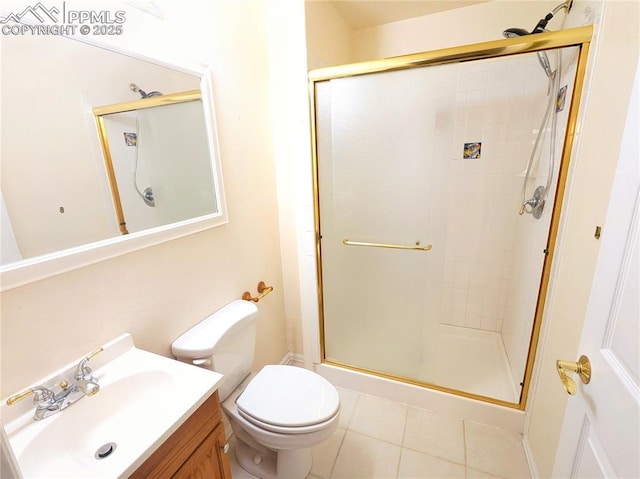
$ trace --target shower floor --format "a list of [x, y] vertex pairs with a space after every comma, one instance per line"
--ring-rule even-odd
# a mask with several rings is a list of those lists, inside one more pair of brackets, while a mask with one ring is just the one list
[[[495, 398], [511, 402], [518, 402], [519, 387], [515, 385], [511, 375], [505, 350], [499, 333], [440, 324], [438, 330], [438, 335], [435, 371], [430, 372], [435, 375], [435, 384], [471, 393]], [[424, 380], [430, 375], [425, 368], [419, 373], [419, 379]]]

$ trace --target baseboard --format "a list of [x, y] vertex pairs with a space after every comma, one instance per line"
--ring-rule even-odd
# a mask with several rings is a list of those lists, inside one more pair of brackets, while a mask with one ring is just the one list
[[538, 479], [539, 477], [535, 461], [527, 435], [523, 436], [523, 445], [530, 473], [532, 479]]
[[298, 354], [287, 352], [280, 362], [281, 365], [290, 365], [298, 367], [304, 367], [304, 359], [302, 354]]

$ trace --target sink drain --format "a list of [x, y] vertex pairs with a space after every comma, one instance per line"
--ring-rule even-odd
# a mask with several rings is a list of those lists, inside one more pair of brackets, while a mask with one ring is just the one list
[[110, 442], [99, 447], [96, 452], [95, 454], [95, 458], [98, 459], [103, 459], [107, 457], [113, 453], [117, 447], [117, 443]]

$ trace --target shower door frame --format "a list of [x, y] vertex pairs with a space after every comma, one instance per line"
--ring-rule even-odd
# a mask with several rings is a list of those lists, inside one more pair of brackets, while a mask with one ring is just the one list
[[[316, 252], [316, 266], [318, 290], [319, 335], [321, 363], [335, 366], [427, 388], [515, 409], [525, 410], [539, 338], [561, 215], [561, 211], [577, 125], [589, 49], [593, 33], [593, 25], [583, 27], [461, 46], [377, 60], [317, 69], [309, 72], [309, 80], [311, 119], [312, 165]], [[578, 47], [579, 51], [573, 88], [556, 189], [543, 265], [520, 398], [516, 403], [423, 382], [326, 359], [321, 237], [316, 111], [317, 84], [334, 79], [439, 65], [502, 57], [564, 47]]]

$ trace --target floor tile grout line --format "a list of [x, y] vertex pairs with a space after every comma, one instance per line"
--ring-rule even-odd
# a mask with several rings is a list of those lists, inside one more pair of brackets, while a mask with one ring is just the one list
[[333, 459], [331, 469], [330, 467], [329, 475], [327, 479], [331, 479], [333, 476], [335, 468], [337, 463], [337, 459], [341, 451], [348, 432], [350, 431], [350, 426], [354, 416], [358, 403], [360, 400], [362, 393], [356, 391], [357, 393], [350, 416], [344, 427], [344, 433], [340, 442], [340, 444]]
[[396, 470], [396, 479], [399, 477], [400, 469], [402, 461], [403, 453], [405, 449], [404, 447], [405, 439], [407, 428], [409, 409], [409, 405], [403, 403], [405, 406], [404, 420], [404, 424], [402, 436], [401, 440], [400, 453]]
[[467, 431], [466, 422], [468, 422], [464, 419], [462, 420], [463, 432], [463, 444], [464, 458], [465, 478], [469, 479], [468, 478], [468, 470], [467, 449]]
[[400, 467], [402, 462], [403, 455], [405, 451], [405, 449], [406, 448], [402, 447], [400, 448], [400, 452], [398, 460], [398, 464], [396, 470], [396, 479], [398, 479], [400, 471]]
[[[404, 434], [406, 430], [406, 416], [408, 412], [409, 407], [413, 407], [406, 403], [392, 400], [385, 397], [372, 395], [372, 394], [359, 393], [358, 399], [355, 406], [352, 414], [347, 425], [346, 429], [352, 432], [366, 437], [384, 442], [391, 445], [399, 447], [403, 447], [404, 438]], [[351, 428], [352, 424], [361, 396], [366, 396], [378, 399], [381, 399], [388, 402], [397, 404], [405, 407], [405, 422], [403, 430], [403, 435], [399, 443], [397, 443], [378, 437], [365, 432], [358, 431]]]
[[396, 443], [374, 436], [354, 430], [348, 429], [347, 432], [351, 432], [353, 434], [377, 441], [385, 443], [385, 444], [400, 448], [401, 448], [405, 447], [400, 444]]
[[400, 403], [405, 405], [404, 424], [401, 442], [401, 447], [404, 447], [406, 435], [408, 420], [409, 410], [410, 406], [409, 405], [405, 403]]
[[358, 392], [357, 395], [356, 399], [353, 406], [350, 416], [345, 426], [345, 430], [349, 430], [355, 414], [358, 404], [359, 403], [362, 396], [362, 393]]
[[341, 439], [340, 444], [333, 459], [331, 469], [330, 467], [329, 475], [327, 479], [329, 479], [334, 476], [333, 475], [337, 460], [347, 435], [348, 429], [345, 429]]
[[456, 465], [464, 467], [466, 467], [466, 464], [464, 462], [462, 463], [451, 460], [444, 457], [432, 454], [419, 449], [414, 448], [410, 447], [402, 446], [402, 449], [424, 455], [433, 458]]

